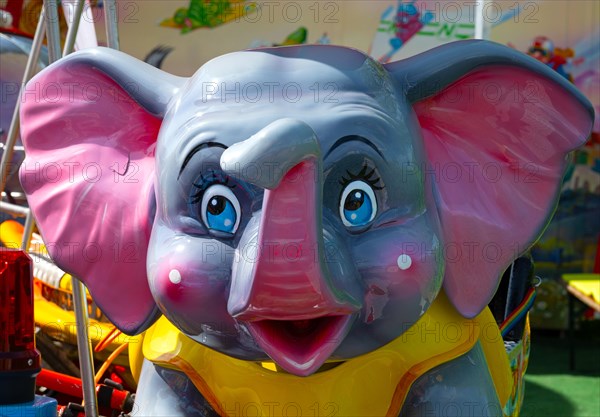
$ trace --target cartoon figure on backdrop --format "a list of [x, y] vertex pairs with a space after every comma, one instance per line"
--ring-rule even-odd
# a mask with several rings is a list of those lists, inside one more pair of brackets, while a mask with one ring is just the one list
[[[403, 45], [415, 35], [426, 25], [434, 20], [434, 13], [430, 11], [422, 13], [415, 4], [417, 0], [410, 0], [406, 2], [402, 0], [398, 0], [398, 4], [395, 10], [391, 6], [383, 12], [381, 19], [381, 25], [377, 32], [393, 32], [393, 36], [389, 39], [390, 51], [378, 58], [378, 62], [385, 63], [390, 61], [395, 53], [401, 49]], [[395, 13], [393, 19], [388, 20], [388, 16], [392, 13]]]
[[534, 39], [532, 46], [529, 49], [527, 53], [550, 67], [571, 82], [574, 82], [570, 67], [581, 63], [583, 59], [575, 59], [575, 54], [572, 48], [567, 48], [564, 49], [555, 47], [553, 41], [544, 36], [539, 36]]
[[255, 40], [251, 42], [250, 47], [251, 48], [271, 47], [278, 46], [287, 46], [305, 44], [307, 40], [308, 34], [307, 28], [301, 26], [286, 37], [283, 42], [279, 43], [275, 43], [267, 41], [259, 40]]
[[[131, 356], [144, 352], [137, 396], [137, 415], [315, 415], [423, 415], [453, 404], [461, 415], [502, 415], [513, 388], [508, 357], [494, 317], [487, 306], [496, 291], [502, 271], [536, 240], [551, 216], [569, 152], [586, 142], [594, 115], [587, 101], [573, 86], [549, 68], [512, 49], [482, 40], [449, 44], [403, 61], [382, 65], [361, 52], [337, 46], [309, 45], [231, 53], [209, 61], [191, 78], [175, 77], [119, 52], [102, 48], [75, 53], [50, 66], [30, 82], [42, 85], [97, 85], [99, 93], [91, 100], [83, 89], [54, 101], [26, 99], [22, 111], [23, 139], [27, 153], [20, 177], [56, 264], [84, 280], [98, 305], [119, 328], [130, 335], [145, 331], [143, 343], [132, 344]], [[60, 181], [50, 181], [38, 171], [49, 164], [64, 168]], [[65, 256], [60, 249], [75, 242], [81, 246], [74, 256]], [[528, 100], [529, 85], [536, 85], [536, 102]], [[492, 98], [484, 89], [492, 82], [499, 93]]]
[[[286, 46], [306, 44], [308, 36], [308, 32], [307, 28], [301, 26], [297, 29], [291, 33], [280, 43], [275, 43], [267, 41], [261, 40], [255, 40], [251, 42], [250, 47], [251, 48], [273, 47], [278, 46]], [[317, 44], [330, 44], [331, 41], [327, 33], [322, 33], [324, 34], [313, 43]]]
[[245, 0], [190, 0], [189, 6], [180, 8], [175, 11], [172, 18], [165, 19], [160, 22], [160, 26], [181, 29], [181, 34], [185, 34], [197, 29], [204, 28], [211, 28], [216, 27], [255, 12], [257, 9], [257, 4], [253, 2], [249, 2]]

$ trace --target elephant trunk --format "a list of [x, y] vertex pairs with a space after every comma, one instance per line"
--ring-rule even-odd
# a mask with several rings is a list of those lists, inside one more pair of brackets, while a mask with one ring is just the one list
[[[267, 320], [305, 320], [317, 317], [348, 315], [355, 311], [355, 307], [335, 296], [330, 273], [324, 260], [324, 249], [322, 219], [322, 171], [320, 149], [315, 133], [306, 123], [290, 119], [284, 119], [271, 124], [249, 139], [226, 150], [221, 160], [221, 165], [226, 172], [265, 188], [260, 224], [258, 234], [248, 244], [256, 245], [257, 253], [251, 260], [242, 258], [239, 262], [253, 264], [235, 268], [228, 306], [231, 315], [240, 320], [246, 321]], [[251, 178], [244, 178], [243, 172], [257, 173]], [[253, 170], [243, 169], [251, 164], [255, 166]]]

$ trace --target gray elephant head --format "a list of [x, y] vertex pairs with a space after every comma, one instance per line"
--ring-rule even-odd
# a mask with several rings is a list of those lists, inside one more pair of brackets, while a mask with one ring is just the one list
[[474, 317], [488, 304], [506, 267], [535, 241], [549, 220], [566, 164], [566, 153], [585, 142], [592, 126], [592, 108], [577, 90], [545, 66], [520, 53], [490, 42], [469, 41], [444, 46], [407, 60], [382, 66], [357, 50], [331, 46], [303, 46], [232, 53], [210, 61], [189, 79], [174, 77], [119, 52], [103, 49], [76, 53], [51, 66], [31, 81], [43, 91], [55, 88], [54, 96], [28, 99], [23, 108], [23, 138], [28, 155], [20, 176], [55, 262], [82, 279], [108, 317], [126, 333], [143, 331], [162, 313], [183, 332], [200, 343], [237, 358], [255, 361], [269, 358], [294, 375], [310, 375], [327, 360], [343, 360], [369, 352], [393, 340], [415, 323], [443, 291], [462, 316]]

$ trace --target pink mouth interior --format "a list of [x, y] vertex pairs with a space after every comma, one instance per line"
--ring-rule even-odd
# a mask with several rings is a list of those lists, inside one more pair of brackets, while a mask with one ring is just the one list
[[345, 315], [339, 316], [325, 316], [311, 319], [299, 320], [262, 320], [248, 323], [248, 327], [259, 345], [277, 364], [290, 373], [301, 376], [306, 376], [315, 372], [326, 361], [341, 342], [345, 336], [349, 326], [351, 316]]

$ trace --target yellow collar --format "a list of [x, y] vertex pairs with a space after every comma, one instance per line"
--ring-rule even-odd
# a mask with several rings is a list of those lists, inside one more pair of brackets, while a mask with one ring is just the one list
[[401, 336], [390, 343], [372, 352], [344, 362], [333, 368], [304, 378], [268, 369], [263, 364], [235, 359], [212, 350], [188, 338], [163, 317], [144, 334], [143, 353], [145, 358], [157, 364], [183, 371], [217, 412], [223, 416], [256, 415], [332, 415], [355, 416], [376, 415], [397, 416], [413, 382], [424, 373], [469, 351], [478, 341], [482, 344], [501, 404], [505, 404], [512, 389], [512, 380], [503, 343], [495, 321], [488, 309], [473, 319], [466, 319], [459, 315], [444, 295], [440, 294], [421, 319]]

